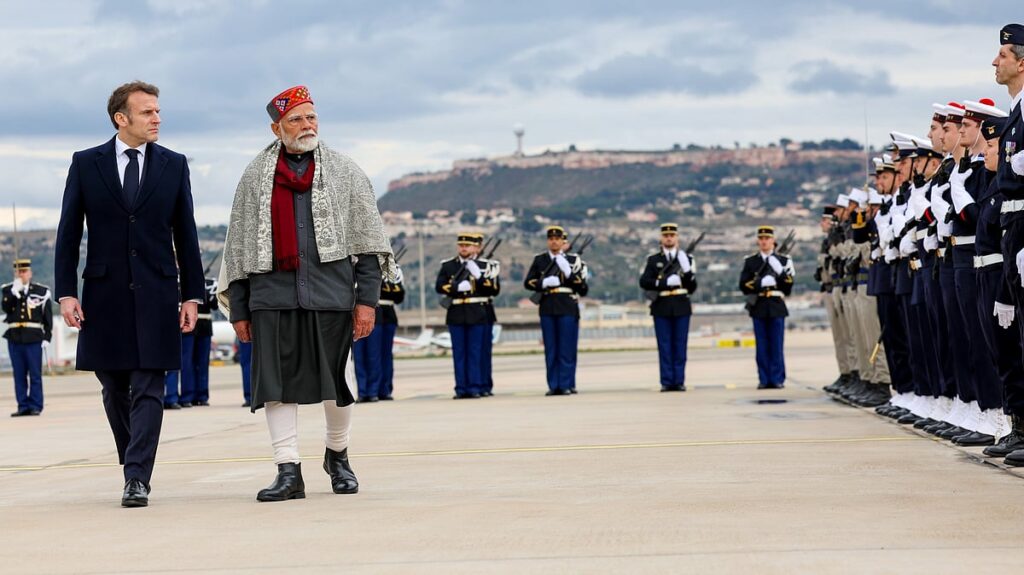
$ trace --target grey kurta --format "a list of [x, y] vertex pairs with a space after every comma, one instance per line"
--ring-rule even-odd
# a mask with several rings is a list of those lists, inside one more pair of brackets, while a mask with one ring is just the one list
[[[331, 399], [345, 406], [354, 401], [344, 379], [344, 369], [352, 339], [352, 310], [356, 304], [376, 306], [382, 280], [380, 265], [377, 256], [356, 257], [325, 263], [321, 263], [314, 235], [312, 208], [309, 193], [294, 194], [295, 217], [300, 263], [297, 271], [272, 271], [232, 282], [227, 291], [231, 321], [251, 320], [253, 337], [252, 410], [257, 409], [268, 401], [281, 401], [291, 403], [317, 403]], [[303, 165], [292, 164], [293, 169], [308, 167], [308, 158]]]

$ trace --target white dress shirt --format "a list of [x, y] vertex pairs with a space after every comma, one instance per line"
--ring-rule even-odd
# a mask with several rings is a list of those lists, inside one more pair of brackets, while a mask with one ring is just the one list
[[120, 184], [124, 185], [124, 178], [125, 172], [130, 160], [129, 156], [125, 152], [129, 149], [136, 149], [139, 153], [138, 157], [139, 169], [139, 183], [141, 184], [146, 152], [147, 147], [145, 143], [136, 148], [132, 148], [123, 142], [119, 137], [115, 137], [115, 145], [116, 159]]

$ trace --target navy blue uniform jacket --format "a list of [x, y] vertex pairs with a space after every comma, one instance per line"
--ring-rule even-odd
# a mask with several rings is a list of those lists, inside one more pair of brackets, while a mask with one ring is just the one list
[[[88, 226], [87, 252], [81, 298], [84, 320], [79, 336], [76, 367], [80, 370], [172, 370], [180, 368], [181, 349], [178, 310], [180, 301], [204, 300], [204, 278], [193, 212], [188, 166], [184, 156], [153, 143], [147, 145], [142, 182], [137, 198], [130, 207], [123, 198], [112, 139], [98, 147], [74, 153], [67, 180], [56, 242], [54, 299], [78, 296], [77, 270], [84, 223]], [[180, 267], [181, 292], [177, 281]]]

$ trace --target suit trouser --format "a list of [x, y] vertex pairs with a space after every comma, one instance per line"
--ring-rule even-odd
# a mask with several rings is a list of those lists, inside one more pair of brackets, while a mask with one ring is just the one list
[[576, 371], [579, 318], [571, 315], [554, 316], [550, 315], [540, 315], [545, 355], [547, 382], [550, 391], [575, 389], [576, 385], [575, 377]]
[[42, 412], [43, 408], [43, 395], [41, 367], [42, 363], [42, 355], [41, 342], [27, 343], [15, 343], [8, 340], [8, 348], [13, 370], [15, 395], [19, 411], [33, 410]]
[[970, 354], [965, 357], [969, 363], [972, 379], [969, 397], [959, 396], [963, 402], [977, 401], [981, 409], [993, 409], [1002, 407], [1002, 386], [997, 369], [997, 352], [990, 343], [992, 336], [991, 325], [994, 318], [991, 312], [992, 306], [988, 306], [990, 311], [986, 317], [980, 316], [980, 301], [984, 299], [980, 287], [980, 272], [972, 268], [960, 268], [955, 271], [956, 279], [956, 297], [964, 328], [960, 335], [954, 337], [958, 354]]
[[[998, 384], [994, 390], [989, 386], [980, 387], [978, 401], [980, 409], [990, 409], [1002, 405], [1007, 413], [1014, 414], [1007, 403], [1006, 391], [1010, 389], [1024, 389], [1024, 360], [1021, 356], [1021, 345], [1020, 332], [1015, 324], [1006, 329], [998, 325], [998, 318], [993, 315], [994, 304], [1002, 286], [1004, 275], [1001, 264], [976, 270], [978, 285], [977, 312], [979, 320], [982, 324], [982, 332], [991, 360], [995, 363], [998, 376]], [[998, 405], [993, 406], [992, 391], [997, 393]], [[1019, 411], [1017, 415], [1024, 416], [1024, 411]]]
[[[1024, 219], [1017, 214], [1018, 218], [1004, 225], [1004, 232], [1001, 242], [1001, 246], [1004, 259], [1003, 264], [1005, 288], [1009, 290], [1011, 298], [1016, 308], [1016, 318], [1014, 322], [1018, 330], [1018, 339], [1024, 346], [1024, 289], [1021, 285], [1021, 277], [1016, 265], [1016, 253], [1024, 248]], [[1007, 410], [1012, 414], [1024, 417], [1024, 381], [1009, 378], [1004, 380], [1004, 396]], [[1018, 348], [1017, 355], [1021, 355], [1024, 351]], [[1001, 302], [1008, 304], [1012, 302]]]
[[690, 316], [665, 317], [653, 316], [657, 342], [659, 362], [660, 382], [662, 387], [685, 386], [685, 370], [687, 359], [687, 350]]
[[481, 391], [490, 392], [493, 390], [492, 360], [493, 352], [493, 324], [488, 323], [486, 333], [481, 343]]
[[841, 325], [841, 318], [839, 317], [841, 305], [837, 302], [830, 289], [824, 298], [826, 308], [829, 319], [838, 369], [841, 374], [849, 374], [852, 370], [852, 365], [849, 360], [848, 346], [845, 329]]
[[839, 341], [836, 352], [837, 356], [841, 354], [845, 355], [846, 359], [845, 361], [850, 371], [859, 370], [857, 359], [856, 349], [850, 335], [850, 329], [848, 324], [851, 313], [844, 305], [842, 291], [842, 287], [833, 287], [832, 293], [833, 309], [836, 317], [833, 326], [833, 333], [834, 341]]
[[455, 374], [455, 393], [460, 395], [469, 394], [479, 394], [482, 390], [481, 380], [482, 370], [480, 366], [481, 357], [482, 341], [487, 332], [488, 324], [449, 324], [449, 329], [452, 345], [452, 352]]
[[102, 396], [105, 412], [114, 437], [119, 461], [124, 467], [124, 480], [138, 479], [148, 486], [152, 476], [162, 423], [165, 370], [96, 370], [96, 375], [102, 386]]
[[850, 286], [841, 295], [845, 323], [852, 353], [853, 363], [858, 371], [862, 380], [873, 381], [869, 378], [871, 370], [868, 359], [870, 351], [865, 344], [860, 332], [858, 316], [859, 312], [855, 287]]
[[398, 325], [395, 323], [384, 323], [380, 326], [382, 331], [381, 352], [381, 379], [379, 389], [379, 398], [391, 397], [393, 392], [394, 359], [393, 354], [393, 350], [394, 340]]
[[[939, 283], [941, 287], [941, 303], [946, 323], [947, 339], [939, 344], [943, 346], [941, 353], [948, 354], [953, 370], [952, 386], [946, 388], [943, 394], [947, 397], [958, 397], [966, 403], [976, 399], [975, 391], [977, 388], [976, 377], [978, 373], [973, 367], [972, 362], [978, 358], [985, 358], [986, 354], [979, 348], [982, 339], [979, 333], [979, 342], [965, 341], [972, 327], [966, 323], [960, 308], [955, 268], [947, 262], [940, 264]], [[976, 293], [976, 286], [972, 291]]]
[[936, 397], [941, 396], [951, 398], [955, 397], [958, 384], [958, 374], [954, 367], [949, 340], [949, 333], [942, 293], [942, 285], [934, 273], [934, 266], [922, 267], [918, 274], [921, 278], [924, 298], [927, 330], [925, 334], [928, 339], [925, 345], [931, 347], [932, 362], [935, 367], [935, 378], [932, 382], [932, 395]]
[[251, 402], [251, 369], [252, 343], [237, 342], [238, 348], [238, 355], [242, 378], [243, 394], [245, 402]]
[[885, 349], [881, 346], [874, 362], [871, 361], [871, 354], [879, 340], [881, 330], [878, 317], [876, 298], [867, 294], [867, 284], [857, 286], [855, 297], [857, 308], [857, 317], [859, 324], [858, 332], [863, 340], [863, 348], [867, 351], [868, 357], [864, 359], [869, 367], [866, 376], [862, 374], [862, 378], [869, 382], [891, 384], [890, 372]]
[[906, 320], [908, 339], [910, 346], [910, 356], [914, 385], [914, 392], [919, 395], [926, 396], [938, 395], [933, 388], [933, 383], [938, 381], [938, 369], [932, 340], [934, 336], [930, 326], [924, 300], [922, 280], [919, 275], [923, 272], [917, 271], [912, 278], [914, 285], [912, 293], [902, 297], [902, 305]]
[[878, 309], [878, 314], [882, 328], [882, 338], [886, 353], [886, 358], [893, 388], [899, 393], [913, 392], [913, 377], [910, 365], [910, 352], [905, 320], [901, 315], [898, 297], [890, 292], [876, 295], [876, 302]]
[[784, 384], [786, 377], [784, 354], [785, 317], [775, 317], [771, 318], [752, 318], [756, 345], [756, 360], [760, 385], [780, 385]]
[[382, 378], [382, 361], [383, 327], [378, 322], [368, 336], [353, 343], [352, 350], [358, 387], [358, 396], [362, 398], [379, 397]]

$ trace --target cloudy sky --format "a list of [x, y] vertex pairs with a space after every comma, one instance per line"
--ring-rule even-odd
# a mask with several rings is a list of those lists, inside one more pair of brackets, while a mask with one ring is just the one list
[[[527, 152], [565, 148], [666, 149], [674, 143], [724, 144], [849, 137], [864, 140], [866, 114], [870, 142], [881, 145], [888, 130], [925, 133], [933, 101], [990, 97], [1006, 107], [1007, 91], [994, 83], [990, 63], [997, 49], [997, 30], [1014, 17], [1008, 2], [777, 1], [599, 0], [232, 1], [224, 0], [48, 1], [0, 0], [0, 79], [7, 101], [0, 109], [0, 207], [17, 202], [20, 227], [54, 227], [71, 152], [104, 142], [113, 133], [105, 111], [106, 99], [116, 85], [138, 78], [160, 86], [163, 123], [160, 142], [190, 157], [198, 222], [224, 223], [241, 169], [271, 137], [264, 106], [276, 92], [296, 83], [309, 86], [321, 117], [321, 139], [359, 161], [381, 194], [389, 180], [408, 172], [448, 168], [454, 159], [508, 154], [514, 147], [513, 124], [525, 124]], [[0, 208], [0, 228], [11, 228], [10, 209]]]

